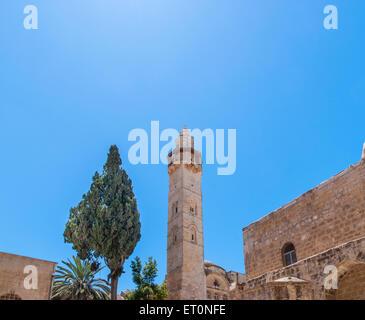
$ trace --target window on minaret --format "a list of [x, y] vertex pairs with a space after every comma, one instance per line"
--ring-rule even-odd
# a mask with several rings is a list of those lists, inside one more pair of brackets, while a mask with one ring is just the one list
[[196, 238], [196, 229], [193, 227], [191, 227], [190, 232], [190, 238], [192, 242], [196, 243], [197, 239]]
[[177, 239], [178, 232], [177, 228], [175, 225], [172, 229], [172, 243], [174, 246], [177, 242], [178, 238]]
[[189, 211], [192, 216], [193, 216], [197, 215], [198, 211], [197, 213], [197, 205], [196, 201], [192, 201], [191, 200], [190, 205]]
[[172, 208], [172, 212], [173, 214], [177, 214], [178, 212], [178, 203], [177, 200], [174, 204], [173, 202]]
[[282, 250], [283, 260], [284, 266], [288, 266], [297, 262], [296, 251], [294, 246], [292, 243], [288, 243], [284, 245]]

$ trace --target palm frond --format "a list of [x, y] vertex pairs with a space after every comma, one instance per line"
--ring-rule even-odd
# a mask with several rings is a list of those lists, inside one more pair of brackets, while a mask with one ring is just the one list
[[52, 299], [59, 300], [106, 300], [110, 299], [110, 285], [108, 281], [96, 277], [96, 274], [103, 268], [99, 268], [93, 272], [90, 262], [81, 260], [79, 257], [73, 257], [73, 262], [68, 259], [68, 261], [62, 261], [64, 266], [58, 266], [55, 274], [52, 295]]

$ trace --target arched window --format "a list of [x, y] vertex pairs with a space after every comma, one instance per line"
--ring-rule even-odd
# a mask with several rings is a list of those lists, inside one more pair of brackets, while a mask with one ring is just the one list
[[196, 216], [198, 212], [197, 211], [197, 202], [194, 200], [190, 200], [189, 203], [189, 207], [190, 205], [189, 211], [190, 215], [195, 216]]
[[282, 250], [283, 260], [284, 266], [288, 266], [297, 262], [296, 251], [294, 246], [292, 243], [288, 243], [284, 245]]
[[211, 299], [211, 295], [209, 291], [207, 291], [207, 299]]
[[219, 295], [216, 293], [215, 292], [214, 299], [215, 300], [219, 300]]
[[213, 285], [216, 289], [217, 288], [220, 286], [219, 282], [215, 279], [213, 283]]

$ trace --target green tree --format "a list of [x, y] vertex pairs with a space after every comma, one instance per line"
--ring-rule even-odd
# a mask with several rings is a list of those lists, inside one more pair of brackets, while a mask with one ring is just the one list
[[142, 270], [142, 264], [140, 258], [136, 257], [134, 261], [132, 261], [131, 265], [133, 277], [133, 281], [137, 286], [136, 290], [127, 292], [126, 297], [127, 300], [163, 300], [167, 298], [168, 294], [167, 285], [166, 280], [160, 285], [154, 283], [158, 271], [157, 266], [157, 261], [151, 257], [147, 261]]
[[99, 268], [93, 271], [91, 264], [87, 260], [83, 261], [78, 257], [73, 257], [73, 264], [68, 258], [68, 262], [62, 261], [65, 266], [58, 266], [56, 270], [52, 292], [52, 300], [106, 300], [110, 299], [110, 286], [108, 282], [104, 280], [95, 278], [96, 274], [103, 268]]
[[83, 259], [94, 260], [94, 264], [99, 258], [103, 259], [110, 272], [107, 278], [111, 280], [111, 299], [116, 301], [118, 280], [123, 271], [123, 266], [125, 261], [133, 252], [135, 247], [141, 236], [140, 233], [141, 225], [139, 219], [140, 215], [137, 209], [137, 203], [133, 192], [132, 183], [125, 170], [121, 168], [122, 161], [117, 146], [112, 145], [109, 151], [106, 163], [103, 168], [102, 175], [96, 172], [92, 179], [92, 183], [89, 191], [83, 195], [82, 200], [78, 205], [70, 210], [69, 220], [66, 224], [64, 235], [65, 242], [72, 243], [79, 256]]

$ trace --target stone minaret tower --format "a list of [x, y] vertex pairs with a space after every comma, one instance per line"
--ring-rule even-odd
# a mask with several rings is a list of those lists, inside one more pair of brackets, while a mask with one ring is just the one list
[[201, 299], [206, 299], [206, 282], [204, 268], [203, 222], [202, 217], [202, 199], [201, 184], [202, 170], [201, 153], [194, 149], [194, 140], [188, 129], [184, 128], [176, 140], [176, 147], [168, 156], [169, 191], [168, 204], [168, 232], [167, 255], [167, 274], [166, 279], [168, 283], [169, 299], [177, 300], [186, 299], [190, 300]]

